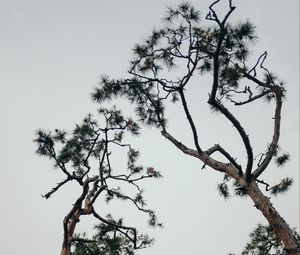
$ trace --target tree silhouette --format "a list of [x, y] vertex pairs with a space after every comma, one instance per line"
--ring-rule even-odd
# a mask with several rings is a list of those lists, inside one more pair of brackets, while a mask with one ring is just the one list
[[[141, 123], [160, 129], [163, 137], [185, 154], [198, 159], [204, 163], [203, 168], [207, 167], [224, 175], [224, 180], [218, 187], [221, 194], [226, 198], [230, 195], [229, 181], [233, 184], [233, 191], [236, 195], [249, 197], [271, 225], [277, 237], [284, 245], [285, 251], [289, 254], [299, 254], [300, 245], [292, 230], [274, 207], [267, 195], [275, 195], [287, 191], [293, 182], [292, 178], [283, 178], [278, 184], [271, 187], [268, 183], [259, 177], [268, 169], [272, 160], [279, 166], [285, 165], [289, 158], [287, 153], [280, 154], [279, 142], [281, 122], [281, 110], [285, 97], [286, 90], [282, 81], [266, 67], [265, 62], [268, 55], [267, 51], [262, 53], [254, 64], [248, 64], [250, 48], [257, 39], [254, 26], [248, 21], [232, 24], [228, 21], [235, 8], [231, 0], [228, 0], [228, 10], [224, 15], [220, 15], [216, 10], [220, 0], [212, 2], [204, 21], [200, 17], [200, 12], [188, 3], [183, 3], [175, 8], [168, 8], [164, 27], [152, 31], [145, 41], [135, 45], [127, 78], [113, 79], [106, 75], [102, 77], [98, 87], [94, 90], [93, 99], [97, 102], [112, 101], [114, 97], [122, 97], [128, 99], [135, 107], [135, 112]], [[245, 150], [246, 162], [239, 162], [233, 153], [220, 144], [215, 144], [206, 150], [199, 137], [202, 131], [201, 124], [197, 123], [191, 109], [191, 99], [186, 95], [196, 81], [199, 85], [200, 80], [195, 81], [197, 77], [207, 77], [209, 74], [212, 78], [207, 101], [210, 108], [228, 121], [239, 136]], [[238, 119], [236, 112], [242, 107], [250, 107], [258, 101], [274, 105], [273, 130], [272, 137], [264, 152], [254, 153], [252, 145], [255, 141], [251, 140], [246, 130], [246, 126]], [[170, 106], [170, 102], [180, 104], [188, 124], [193, 141], [193, 147], [189, 147], [171, 131], [167, 124], [168, 117], [166, 109]], [[221, 154], [223, 161], [216, 158], [214, 154]], [[270, 194], [265, 195], [262, 191], [261, 186]]]
[[[130, 118], [125, 118], [120, 111], [115, 108], [110, 110], [101, 108], [99, 110], [101, 125], [98, 125], [91, 115], [87, 116], [80, 125], [76, 125], [75, 129], [69, 134], [65, 131], [56, 129], [53, 133], [41, 130], [37, 131], [35, 142], [37, 143], [37, 154], [49, 158], [54, 164], [55, 168], [59, 169], [66, 178], [60, 182], [50, 191], [43, 196], [47, 199], [69, 182], [82, 188], [70, 210], [64, 218], [63, 225], [64, 234], [61, 255], [70, 255], [72, 244], [77, 247], [75, 255], [84, 252], [88, 254], [116, 254], [134, 254], [133, 250], [149, 246], [154, 241], [146, 235], [141, 234], [133, 227], [124, 225], [123, 219], [115, 220], [110, 214], [106, 216], [101, 215], [101, 209], [103, 205], [100, 198], [108, 203], [114, 199], [118, 199], [130, 202], [135, 208], [149, 216], [149, 225], [155, 227], [160, 225], [153, 210], [146, 208], [146, 203], [143, 197], [143, 191], [139, 184], [141, 180], [161, 177], [147, 172], [145, 168], [137, 164], [139, 152], [130, 145], [123, 142], [126, 132], [135, 135], [139, 135], [139, 125]], [[75, 235], [76, 227], [82, 217], [87, 215], [93, 216], [98, 223], [96, 227], [98, 232], [93, 241], [89, 239], [84, 235]], [[127, 164], [124, 171], [119, 169], [111, 159], [113, 152], [127, 151]], [[101, 245], [96, 244], [94, 240], [101, 241]], [[132, 189], [136, 190], [134, 195]]]

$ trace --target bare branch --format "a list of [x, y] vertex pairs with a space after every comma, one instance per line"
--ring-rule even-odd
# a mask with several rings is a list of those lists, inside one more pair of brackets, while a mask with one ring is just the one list
[[206, 18], [207, 20], [211, 20], [216, 21], [221, 27], [221, 23], [214, 9], [213, 10], [214, 5], [215, 5], [220, 2], [220, 0], [216, 0], [216, 1], [212, 3], [209, 7], [209, 11], [210, 10], [208, 14], [207, 13]]
[[239, 171], [241, 176], [242, 174], [242, 169], [241, 167], [231, 155], [223, 148], [218, 144], [215, 144], [214, 146], [205, 151], [205, 152], [207, 155], [211, 155], [213, 153], [217, 151], [219, 152], [228, 159], [231, 164], [233, 164]]
[[204, 152], [200, 154], [195, 150], [189, 148], [177, 140], [170, 134], [166, 131], [161, 131], [161, 134], [167, 139], [171, 142], [179, 149], [184, 153], [193, 157], [200, 159], [201, 161], [209, 166], [215, 170], [227, 174], [235, 179], [240, 179], [239, 170], [234, 167], [233, 165], [224, 163], [219, 161], [215, 160], [205, 153]]
[[249, 100], [238, 102], [236, 102], [232, 100], [230, 101], [233, 101], [235, 105], [239, 106], [242, 105], [252, 102], [267, 95], [268, 94], [272, 93], [272, 90], [269, 89], [269, 90], [264, 91], [261, 93], [248, 99]]
[[63, 186], [63, 185], [73, 179], [69, 177], [68, 178], [56, 184], [58, 185], [56, 186], [55, 187], [50, 190], [52, 191], [50, 191], [44, 195], [41, 196], [46, 198], [46, 199], [50, 198], [52, 194], [56, 192], [59, 188]]
[[196, 158], [199, 158], [199, 153], [195, 150], [191, 149], [187, 147], [183, 144], [177, 140], [166, 131], [164, 130], [165, 131], [161, 131], [161, 134], [170, 141], [179, 149], [184, 153], [188, 155], [192, 156]]
[[276, 106], [274, 120], [274, 128], [272, 140], [268, 150], [264, 159], [259, 166], [253, 173], [253, 177], [256, 178], [262, 174], [265, 169], [266, 169], [274, 155], [275, 152], [278, 146], [278, 143], [280, 135], [281, 114], [282, 102], [282, 88], [278, 87], [276, 89]]
[[233, 11], [234, 11], [236, 7], [232, 5], [232, 0], [228, 0], [230, 10], [229, 8], [229, 10], [225, 16], [222, 21], [222, 26], [224, 26], [227, 20]]
[[261, 64], [260, 65], [261, 67], [264, 62], [267, 56], [267, 51], [266, 51], [262, 54], [261, 54], [256, 63], [248, 72], [248, 73], [250, 76], [252, 71], [254, 73], [253, 77], [257, 77], [255, 76], [257, 75], [256, 68], [261, 61]]
[[185, 97], [183, 90], [182, 88], [179, 93], [181, 98], [182, 103], [184, 110], [185, 113], [192, 130], [193, 137], [195, 146], [197, 150], [198, 153], [201, 154], [203, 153], [202, 149], [201, 149], [199, 144], [197, 131], [193, 120], [189, 111]]
[[260, 180], [256, 179], [257, 182], [261, 184], [265, 185], [265, 189], [266, 191], [270, 191], [269, 187], [270, 185], [262, 180]]

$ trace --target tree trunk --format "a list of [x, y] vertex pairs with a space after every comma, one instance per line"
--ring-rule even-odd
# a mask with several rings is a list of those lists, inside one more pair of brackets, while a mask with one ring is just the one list
[[77, 209], [70, 219], [67, 217], [65, 218], [64, 223], [64, 238], [60, 255], [70, 255], [71, 253], [71, 245], [75, 229], [76, 225], [79, 221], [79, 219], [81, 215], [81, 210], [79, 209]]
[[70, 248], [68, 245], [64, 245], [63, 243], [63, 247], [62, 247], [60, 255], [70, 255], [70, 251], [71, 253]]
[[263, 194], [257, 185], [255, 181], [245, 185], [247, 189], [249, 195], [254, 202], [256, 208], [259, 209], [268, 221], [270, 225], [274, 228], [274, 231], [279, 239], [283, 242], [287, 254], [292, 255], [300, 255], [300, 243], [296, 239], [290, 227], [275, 209], [270, 201], [270, 199]]

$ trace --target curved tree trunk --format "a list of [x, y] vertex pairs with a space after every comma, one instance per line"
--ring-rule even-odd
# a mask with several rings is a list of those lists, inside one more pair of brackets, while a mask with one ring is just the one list
[[67, 217], [65, 218], [64, 223], [64, 238], [62, 246], [60, 255], [70, 255], [71, 253], [71, 245], [75, 229], [76, 225], [79, 221], [79, 219], [81, 215], [81, 210], [79, 209], [77, 209], [70, 219]]
[[279, 214], [274, 207], [269, 198], [264, 195], [259, 188], [255, 181], [253, 181], [246, 185], [247, 190], [249, 195], [254, 203], [256, 208], [260, 210], [269, 223], [274, 229], [274, 231], [279, 239], [283, 242], [287, 254], [294, 255], [300, 255], [300, 245], [293, 234], [292, 230], [283, 218]]

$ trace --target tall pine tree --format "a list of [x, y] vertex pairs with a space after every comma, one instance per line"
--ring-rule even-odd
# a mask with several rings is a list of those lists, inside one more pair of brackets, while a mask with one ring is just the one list
[[[165, 26], [159, 29], [154, 29], [144, 42], [135, 45], [129, 71], [129, 77], [118, 79], [111, 79], [107, 76], [103, 76], [99, 85], [93, 93], [93, 100], [99, 103], [106, 101], [112, 101], [114, 97], [122, 97], [128, 99], [135, 107], [135, 111], [141, 123], [160, 129], [163, 137], [185, 154], [198, 159], [203, 162], [205, 166], [224, 175], [224, 180], [218, 187], [220, 192], [226, 199], [232, 192], [240, 196], [248, 196], [270, 224], [279, 240], [284, 244], [285, 251], [289, 254], [300, 254], [300, 245], [292, 230], [270, 201], [269, 195], [275, 195], [287, 191], [294, 181], [290, 178], [285, 178], [279, 181], [277, 185], [270, 186], [266, 181], [261, 179], [262, 174], [270, 168], [273, 159], [278, 166], [284, 165], [290, 159], [287, 153], [280, 154], [279, 145], [281, 122], [281, 109], [285, 98], [286, 90], [282, 81], [266, 67], [265, 61], [268, 55], [266, 51], [259, 56], [254, 64], [249, 63], [249, 53], [253, 44], [257, 38], [255, 31], [255, 26], [248, 21], [233, 24], [229, 22], [230, 17], [236, 9], [232, 1], [228, 0], [228, 10], [222, 15], [216, 11], [220, 0], [212, 2], [203, 21], [200, 16], [200, 12], [188, 3], [183, 3], [174, 8], [169, 8], [165, 19]], [[212, 110], [218, 113], [229, 122], [240, 139], [245, 151], [246, 162], [239, 162], [234, 154], [220, 144], [216, 144], [206, 149], [201, 142], [202, 124], [195, 121], [196, 110], [191, 110], [191, 98], [187, 96], [195, 81], [201, 84], [201, 78], [209, 75], [213, 78], [208, 92], [203, 87], [203, 94], [208, 94], [207, 103]], [[241, 107], [250, 107], [258, 101], [274, 105], [273, 128], [270, 141], [265, 151], [254, 153], [253, 146], [254, 142], [247, 133], [246, 126], [239, 119], [237, 113]], [[188, 147], [167, 125], [168, 118], [166, 109], [171, 102], [181, 106], [190, 129], [184, 132], [192, 134], [193, 147]], [[222, 161], [214, 154], [222, 154]], [[231, 192], [228, 185], [231, 181], [233, 188]], [[262, 193], [263, 188], [268, 194]]]

